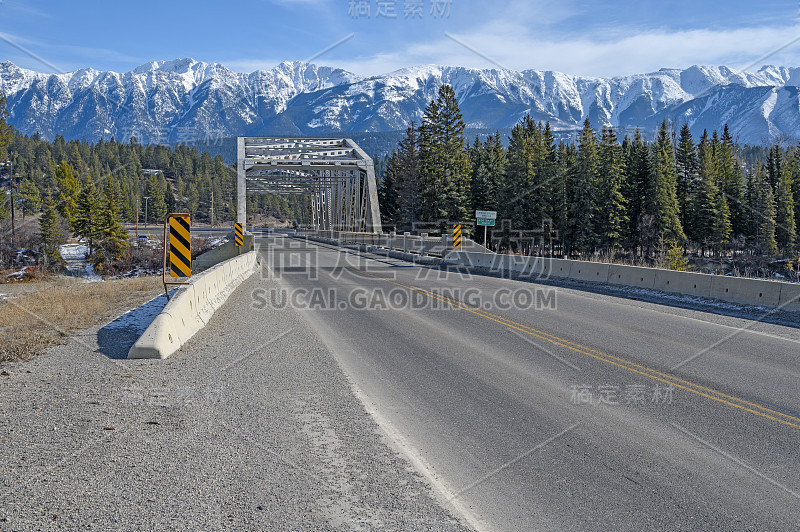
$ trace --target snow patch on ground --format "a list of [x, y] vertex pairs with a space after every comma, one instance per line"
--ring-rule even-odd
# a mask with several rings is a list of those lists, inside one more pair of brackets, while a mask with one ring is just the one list
[[84, 267], [82, 278], [83, 278], [84, 282], [94, 282], [103, 281], [103, 277], [95, 273], [93, 264], [87, 262]]
[[66, 244], [59, 247], [59, 252], [61, 256], [64, 260], [79, 260], [84, 259], [88, 253], [88, 246], [81, 244]]
[[163, 309], [167, 302], [166, 294], [162, 294], [139, 307], [131, 310], [120, 316], [105, 326], [104, 329], [109, 330], [117, 330], [122, 329], [126, 331], [140, 336], [146, 329], [154, 319]]

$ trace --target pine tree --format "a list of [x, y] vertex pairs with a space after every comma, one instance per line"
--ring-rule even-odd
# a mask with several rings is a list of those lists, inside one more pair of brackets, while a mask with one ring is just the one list
[[535, 139], [532, 138], [533, 132], [530, 126], [533, 122], [527, 115], [512, 128], [507, 153], [507, 161], [504, 178], [499, 193], [499, 214], [501, 219], [510, 220], [513, 230], [532, 229], [536, 223], [535, 219], [540, 212], [538, 205], [539, 201], [536, 194], [534, 147]]
[[77, 208], [77, 198], [80, 191], [80, 184], [76, 176], [74, 176], [72, 168], [66, 161], [62, 161], [56, 169], [55, 174], [58, 190], [58, 195], [56, 201], [56, 207], [59, 213], [72, 224], [75, 216], [75, 212]]
[[633, 248], [639, 247], [644, 248], [649, 248], [651, 243], [642, 230], [644, 226], [643, 217], [646, 213], [645, 209], [647, 193], [650, 185], [652, 163], [650, 157], [649, 149], [638, 128], [634, 133], [634, 137], [627, 150], [625, 169], [625, 182], [622, 195], [626, 198], [629, 222], [628, 236], [629, 234], [628, 247]]
[[774, 198], [771, 185], [765, 179], [764, 172], [759, 169], [756, 178], [755, 186], [757, 195], [757, 206], [756, 214], [759, 219], [757, 237], [757, 245], [760, 247], [761, 251], [770, 255], [776, 255], [778, 251], [775, 235], [776, 231], [775, 211]]
[[622, 193], [624, 178], [624, 162], [621, 148], [617, 143], [616, 136], [611, 128], [604, 128], [602, 134], [599, 150], [599, 177], [598, 181], [600, 208], [598, 213], [599, 233], [606, 248], [612, 252], [618, 250], [621, 246], [628, 221], [626, 206], [626, 201]]
[[768, 156], [765, 170], [766, 174], [765, 178], [767, 182], [772, 190], [773, 194], [777, 191], [778, 184], [781, 178], [782, 170], [782, 155], [780, 147], [777, 145], [773, 145], [770, 149]]
[[792, 159], [792, 190], [794, 201], [795, 223], [795, 228], [800, 229], [800, 145], [798, 145], [794, 151]]
[[683, 124], [680, 134], [676, 155], [677, 189], [676, 187], [681, 223], [687, 235], [691, 233], [691, 213], [692, 197], [694, 193], [694, 188], [698, 179], [698, 163], [697, 154], [691, 132], [687, 123]]
[[103, 251], [111, 258], [117, 260], [121, 258], [126, 247], [128, 247], [128, 233], [122, 226], [120, 222], [119, 205], [119, 192], [116, 187], [113, 177], [109, 174], [106, 179], [103, 197], [98, 222], [98, 234], [101, 239], [101, 246]]
[[388, 158], [382, 179], [378, 190], [378, 194], [382, 223], [388, 226], [396, 222], [398, 198], [396, 187], [396, 176], [400, 171], [399, 164], [399, 157], [395, 149]]
[[[559, 176], [560, 172], [557, 146], [549, 122], [546, 122], [541, 135], [541, 159], [537, 173], [537, 193], [541, 198], [541, 208], [544, 226], [552, 231], [560, 204], [559, 193]], [[553, 235], [546, 235], [550, 241], [552, 249]], [[499, 134], [497, 140], [499, 147]]]
[[45, 202], [43, 213], [39, 221], [40, 229], [40, 236], [42, 243], [42, 252], [45, 259], [45, 268], [51, 269], [63, 262], [59, 252], [59, 247], [65, 240], [58, 214], [50, 197], [48, 197]]
[[731, 216], [726, 195], [722, 189], [716, 188], [715, 209], [716, 215], [713, 221], [712, 239], [714, 250], [717, 254], [721, 253], [730, 242], [732, 231]]
[[152, 174], [148, 176], [145, 191], [145, 196], [149, 197], [147, 208], [148, 223], [163, 223], [167, 213], [166, 192], [167, 185], [162, 174]]
[[5, 161], [7, 156], [6, 151], [7, 147], [11, 141], [13, 134], [13, 130], [7, 123], [8, 113], [6, 109], [6, 95], [0, 90], [0, 160]]
[[470, 209], [470, 165], [463, 135], [465, 127], [452, 86], [444, 84], [440, 87], [436, 99], [429, 104], [425, 111], [422, 124], [419, 131], [420, 185], [420, 215], [430, 221], [439, 220], [459, 221], [468, 218]]
[[405, 136], [400, 141], [398, 147], [398, 170], [395, 176], [395, 188], [398, 194], [396, 220], [400, 224], [411, 227], [417, 220], [420, 207], [419, 188], [419, 165], [418, 132], [413, 122], [406, 130]]
[[593, 250], [597, 244], [597, 236], [595, 231], [597, 212], [597, 157], [596, 140], [590, 123], [587, 117], [580, 135], [578, 151], [571, 177], [573, 195], [569, 204], [570, 218], [570, 236], [573, 246], [582, 253], [587, 253]]
[[32, 215], [38, 213], [41, 207], [41, 196], [39, 191], [34, 182], [27, 178], [24, 178], [20, 184], [19, 189], [19, 193], [23, 216], [28, 215]]
[[741, 169], [734, 155], [735, 147], [727, 124], [725, 124], [717, 156], [718, 185], [723, 191], [730, 209], [732, 234], [737, 236], [746, 233], [746, 220], [744, 196], [744, 183]]
[[716, 172], [711, 144], [705, 130], [698, 146], [698, 171], [699, 175], [692, 199], [692, 209], [693, 213], [691, 226], [692, 230], [691, 237], [700, 246], [701, 252], [705, 252], [706, 248], [718, 249], [715, 238], [719, 236], [718, 221], [720, 214], [718, 208], [719, 203], [716, 182]]
[[786, 164], [783, 168], [781, 178], [777, 186], [776, 199], [776, 234], [777, 244], [783, 253], [788, 255], [794, 250], [796, 239], [796, 228], [795, 221], [794, 200], [792, 190], [793, 174], [793, 170], [790, 164]]
[[680, 222], [676, 188], [676, 177], [672, 141], [666, 121], [663, 121], [653, 148], [653, 158], [654, 162], [652, 183], [647, 200], [646, 213], [653, 215], [656, 229], [665, 242], [683, 243], [686, 239]]
[[91, 180], [87, 179], [83, 185], [77, 199], [75, 211], [73, 215], [72, 227], [76, 235], [87, 240], [90, 256], [94, 251], [94, 243], [100, 238], [100, 232], [99, 219], [101, 208], [101, 202], [99, 193]]

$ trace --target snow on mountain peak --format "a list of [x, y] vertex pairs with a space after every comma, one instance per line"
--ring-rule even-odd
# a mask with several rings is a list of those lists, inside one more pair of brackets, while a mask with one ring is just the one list
[[[661, 120], [688, 121], [693, 128], [720, 128], [720, 116], [730, 121], [741, 141], [760, 142], [765, 138], [798, 136], [793, 125], [800, 123], [800, 69], [767, 65], [755, 72], [741, 72], [730, 68], [696, 65], [686, 69], [666, 68], [650, 73], [607, 78], [570, 75], [556, 71], [479, 69], [428, 64], [403, 68], [385, 75], [359, 76], [345, 70], [298, 61], [284, 61], [270, 69], [238, 74], [219, 63], [207, 63], [188, 58], [148, 62], [126, 73], [104, 72], [87, 68], [64, 74], [43, 74], [20, 68], [7, 61], [0, 63], [0, 90], [7, 94], [11, 123], [24, 133], [96, 140], [113, 134], [120, 138], [134, 132], [140, 141], [176, 141], [176, 131], [182, 132], [182, 140], [230, 137], [243, 134], [305, 134], [340, 131], [379, 131], [403, 129], [413, 120], [418, 122], [424, 108], [444, 82], [453, 86], [468, 127], [509, 128], [527, 111], [538, 120], [549, 120], [555, 129], [575, 129], [588, 117], [597, 126], [654, 128]], [[767, 98], [764, 89], [774, 88], [774, 95]]]

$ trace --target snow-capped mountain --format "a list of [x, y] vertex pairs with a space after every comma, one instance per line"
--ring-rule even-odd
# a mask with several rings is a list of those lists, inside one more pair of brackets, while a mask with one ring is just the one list
[[0, 90], [7, 94], [10, 123], [22, 132], [52, 139], [55, 135], [92, 140], [136, 137], [141, 142], [186, 142], [218, 139], [243, 135], [313, 135], [343, 132], [372, 132], [404, 129], [412, 120], [418, 123], [426, 106], [443, 82], [454, 86], [467, 127], [494, 129], [512, 127], [525, 113], [549, 122], [557, 130], [575, 130], [587, 116], [595, 127], [654, 129], [665, 119], [679, 125], [687, 121], [695, 133], [722, 127], [727, 122], [740, 143], [758, 143], [800, 138], [800, 68], [763, 67], [760, 71], [740, 73], [726, 67], [695, 66], [685, 70], [665, 69], [653, 73], [611, 78], [579, 77], [551, 71], [516, 71], [433, 66], [411, 67], [383, 75], [363, 77], [339, 69], [298, 62], [284, 62], [270, 70], [246, 74], [233, 72], [221, 64], [182, 59], [148, 63], [124, 74], [84, 69], [64, 74], [44, 74], [22, 69], [9, 62], [0, 63]]

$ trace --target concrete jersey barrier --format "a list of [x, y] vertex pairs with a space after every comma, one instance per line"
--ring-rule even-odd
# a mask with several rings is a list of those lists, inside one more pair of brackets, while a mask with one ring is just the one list
[[447, 253], [446, 262], [488, 269], [493, 273], [514, 272], [521, 277], [536, 280], [557, 278], [650, 289], [676, 294], [716, 299], [737, 304], [800, 312], [800, 284], [766, 280], [714, 275], [643, 267], [539, 257], [528, 257], [463, 251]]
[[177, 289], [167, 304], [129, 351], [128, 358], [166, 358], [175, 352], [195, 334], [205, 326], [214, 313], [240, 284], [256, 271], [258, 260], [258, 252], [253, 251], [225, 261], [192, 278], [191, 283]]

